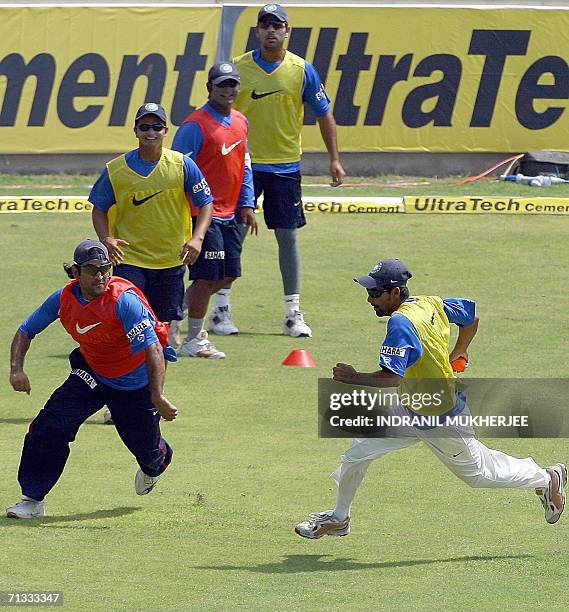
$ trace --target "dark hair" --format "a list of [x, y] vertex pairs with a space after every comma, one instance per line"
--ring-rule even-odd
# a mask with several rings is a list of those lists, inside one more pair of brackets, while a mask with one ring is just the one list
[[63, 263], [63, 268], [65, 272], [70, 279], [74, 279], [74, 274], [73, 276], [72, 268], [76, 265], [74, 264]]
[[405, 286], [404, 287], [400, 287], [400, 295], [402, 300], [405, 300], [409, 298], [410, 294], [409, 288]]

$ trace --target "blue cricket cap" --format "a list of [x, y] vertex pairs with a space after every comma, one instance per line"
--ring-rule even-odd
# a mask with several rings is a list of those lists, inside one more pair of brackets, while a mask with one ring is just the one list
[[371, 289], [393, 287], [404, 287], [409, 279], [413, 276], [411, 272], [405, 264], [400, 259], [388, 259], [380, 261], [367, 275], [361, 276], [352, 279], [367, 289]]

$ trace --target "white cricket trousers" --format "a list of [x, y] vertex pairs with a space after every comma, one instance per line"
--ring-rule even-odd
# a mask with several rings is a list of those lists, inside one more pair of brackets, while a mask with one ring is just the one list
[[[473, 430], [455, 426], [445, 426], [430, 430], [420, 430], [413, 427], [405, 428], [405, 436], [399, 437], [371, 438], [355, 438], [349, 448], [341, 457], [341, 464], [331, 475], [338, 485], [337, 500], [334, 513], [338, 518], [343, 519], [350, 515], [351, 505], [357, 490], [364, 478], [369, 465], [376, 459], [392, 451], [408, 447], [419, 442], [424, 442], [438, 458], [459, 478], [471, 487], [482, 488], [517, 488], [526, 489], [545, 487], [549, 485], [550, 477], [546, 470], [538, 466], [532, 458], [520, 459], [489, 448], [475, 438]], [[441, 429], [447, 430], [448, 435], [442, 436]]]

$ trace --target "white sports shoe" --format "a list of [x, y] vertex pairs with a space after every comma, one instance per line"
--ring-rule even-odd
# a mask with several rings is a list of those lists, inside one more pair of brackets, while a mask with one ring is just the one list
[[546, 520], [549, 524], [553, 524], [557, 522], [563, 512], [566, 500], [565, 487], [567, 483], [567, 469], [565, 465], [560, 463], [546, 469], [551, 478], [549, 485], [546, 489], [540, 488], [536, 489], [536, 494], [538, 495], [545, 510], [545, 516]]
[[8, 518], [25, 519], [29, 519], [46, 516], [45, 507], [45, 501], [39, 501], [33, 500], [24, 496], [21, 501], [17, 503], [13, 506], [6, 509], [6, 515]]
[[161, 477], [161, 475], [154, 477], [146, 475], [143, 471], [139, 468], [135, 476], [135, 490], [138, 495], [145, 495], [150, 493], [154, 488]]
[[174, 349], [178, 349], [182, 343], [181, 338], [181, 321], [177, 320], [172, 320], [170, 323], [169, 335], [168, 339], [169, 345], [173, 347]]
[[217, 307], [210, 313], [208, 325], [208, 330], [217, 335], [234, 335], [239, 333], [239, 331], [232, 319], [231, 314], [231, 308], [229, 306], [221, 308]]
[[114, 421], [111, 413], [109, 409], [110, 408], [105, 408], [103, 414], [103, 424], [108, 424], [113, 425]]
[[305, 321], [303, 315], [300, 311], [296, 311], [291, 315], [286, 315], [284, 321], [284, 336], [301, 337], [312, 337], [312, 331]]
[[350, 516], [344, 520], [340, 520], [335, 517], [332, 510], [309, 514], [309, 519], [295, 526], [295, 532], [300, 536], [309, 539], [317, 539], [325, 535], [334, 536], [344, 536], [349, 535], [351, 530], [350, 525]]
[[185, 339], [178, 353], [180, 356], [191, 357], [198, 357], [212, 359], [224, 359], [227, 355], [216, 348], [211, 341], [208, 340], [208, 333], [203, 329], [196, 337], [189, 340]]

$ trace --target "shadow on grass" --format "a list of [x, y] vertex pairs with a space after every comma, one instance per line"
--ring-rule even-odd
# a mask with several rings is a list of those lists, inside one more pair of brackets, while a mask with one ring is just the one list
[[244, 332], [240, 331], [238, 335], [239, 338], [243, 337], [248, 338], [246, 337], [254, 338], [260, 336], [279, 336], [284, 337], [282, 333], [283, 332]]
[[[69, 523], [83, 521], [117, 518], [135, 513], [141, 509], [141, 507], [119, 507], [111, 509], [104, 509], [92, 512], [57, 516], [49, 516], [27, 520], [16, 519], [4, 517], [0, 517], [0, 525], [5, 526], [13, 526], [27, 528], [36, 528], [54, 525], [55, 527], [68, 528], [73, 528], [73, 526], [59, 525], [62, 523]], [[89, 527], [80, 527], [83, 529], [94, 529], [109, 528], [112, 526], [99, 527], [95, 526]]]
[[[447, 563], [459, 563], [480, 562], [511, 559], [524, 559], [533, 558], [533, 555], [526, 554], [510, 555], [477, 555], [436, 559], [410, 559], [394, 561], [365, 563], [346, 558], [336, 558], [331, 555], [315, 555], [286, 555], [281, 562], [262, 564], [255, 566], [235, 566], [231, 565], [217, 566], [194, 566], [195, 569], [228, 571], [226, 570], [247, 571], [257, 573], [295, 573], [325, 571], [349, 571], [371, 569], [385, 569]], [[330, 560], [325, 559], [332, 556]]]
[[22, 417], [15, 417], [13, 418], [0, 418], [0, 424], [28, 424], [32, 422], [32, 421], [35, 417], [24, 418]]
[[[36, 415], [32, 417], [26, 418], [21, 417], [7, 418], [0, 418], [0, 424], [30, 424], [34, 419]], [[99, 425], [110, 426], [102, 421], [93, 420], [89, 419], [84, 422], [81, 426], [88, 425]]]

